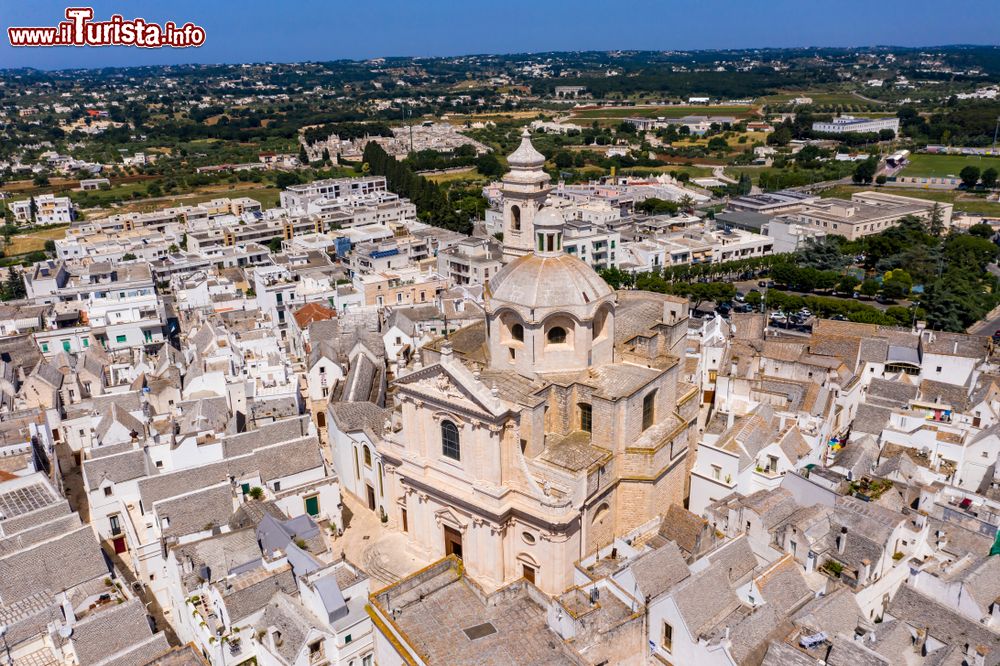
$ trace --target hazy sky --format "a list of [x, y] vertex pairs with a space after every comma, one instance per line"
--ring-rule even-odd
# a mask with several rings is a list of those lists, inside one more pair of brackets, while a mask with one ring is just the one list
[[743, 48], [748, 47], [979, 44], [998, 44], [1000, 14], [996, 0], [658, 0], [595, 1], [591, 0], [282, 0], [168, 0], [70, 1], [70, 5], [94, 7], [96, 21], [116, 13], [153, 22], [193, 22], [207, 29], [207, 43], [198, 49], [76, 48], [10, 48], [5, 29], [10, 26], [50, 26], [62, 21], [67, 4], [48, 0], [0, 0], [0, 68], [29, 66], [46, 69], [199, 62], [203, 63], [356, 59], [388, 55], [427, 56], [567, 50]]

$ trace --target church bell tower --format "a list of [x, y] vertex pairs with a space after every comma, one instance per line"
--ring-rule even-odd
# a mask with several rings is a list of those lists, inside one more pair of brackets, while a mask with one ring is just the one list
[[501, 191], [503, 196], [503, 252], [505, 261], [510, 261], [531, 252], [534, 247], [534, 217], [543, 206], [551, 188], [549, 175], [543, 170], [545, 157], [533, 147], [528, 129], [524, 129], [520, 146], [507, 158], [510, 170], [502, 179]]

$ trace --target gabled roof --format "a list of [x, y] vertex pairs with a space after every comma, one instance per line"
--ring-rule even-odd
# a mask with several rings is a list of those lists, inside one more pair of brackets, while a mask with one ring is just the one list
[[[137, 597], [124, 603], [110, 607], [85, 618], [73, 627], [72, 645], [81, 666], [95, 666], [146, 643], [153, 636], [147, 617], [144, 605]], [[161, 644], [164, 650], [169, 647], [164, 639]]]
[[781, 614], [786, 615], [796, 611], [813, 598], [814, 594], [806, 582], [801, 569], [789, 553], [783, 557], [775, 564], [755, 579], [757, 586], [767, 603], [777, 609]]
[[671, 595], [691, 635], [697, 639], [717, 622], [739, 608], [741, 604], [732, 589], [726, 567], [722, 564], [714, 564], [685, 580]]
[[311, 323], [318, 321], [326, 321], [337, 317], [337, 311], [333, 309], [314, 302], [307, 304], [296, 311], [293, 316], [300, 330], [307, 330]]
[[81, 584], [107, 575], [109, 571], [90, 525], [81, 527], [61, 536], [0, 559], [0, 603], [7, 605], [25, 598], [41, 590], [48, 590], [54, 593], [63, 592]]
[[928, 597], [904, 583], [892, 599], [887, 612], [894, 618], [905, 622], [915, 629], [924, 629], [932, 637], [945, 644], [962, 649], [966, 643], [977, 648], [981, 646], [987, 648], [985, 664], [989, 666], [1000, 664], [1000, 635]]
[[658, 531], [658, 535], [674, 543], [687, 555], [697, 554], [700, 539], [707, 525], [707, 521], [679, 505], [672, 504], [663, 518]]
[[672, 588], [690, 575], [684, 556], [675, 542], [668, 541], [661, 547], [643, 554], [630, 565], [639, 588], [640, 598], [654, 599]]
[[57, 389], [61, 387], [64, 376], [55, 366], [43, 361], [36, 366], [32, 375], [38, 378], [47, 384]]
[[127, 411], [121, 408], [115, 403], [111, 403], [110, 408], [106, 411], [96, 427], [95, 431], [99, 441], [104, 439], [114, 424], [119, 424], [125, 428], [126, 432], [133, 433], [139, 438], [144, 439], [145, 429], [142, 423], [137, 418]]
[[141, 449], [127, 451], [123, 453], [89, 459], [83, 462], [83, 469], [89, 491], [93, 491], [106, 481], [113, 483], [120, 483], [146, 477], [149, 473], [149, 467], [145, 451]]

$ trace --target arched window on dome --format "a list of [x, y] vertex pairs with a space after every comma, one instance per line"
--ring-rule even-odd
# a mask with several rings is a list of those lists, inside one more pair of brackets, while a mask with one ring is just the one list
[[514, 231], [521, 231], [521, 211], [519, 205], [513, 205], [511, 208], [511, 229]]
[[560, 326], [555, 326], [549, 329], [546, 337], [549, 344], [565, 344], [567, 341], [567, 334], [566, 329]]
[[458, 427], [451, 420], [444, 420], [441, 425], [442, 454], [446, 457], [456, 460], [460, 460], [460, 441]]
[[607, 332], [607, 328], [608, 308], [602, 308], [597, 313], [593, 321], [593, 331], [592, 336], [594, 341], [605, 339]]

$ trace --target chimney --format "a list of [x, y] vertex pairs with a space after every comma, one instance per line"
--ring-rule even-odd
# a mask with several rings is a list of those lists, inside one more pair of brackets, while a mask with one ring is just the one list
[[846, 539], [848, 530], [846, 526], [841, 528], [841, 534], [837, 536], [836, 542], [837, 548], [838, 553], [843, 554], [845, 550], [846, 546]]
[[974, 660], [973, 662], [974, 666], [985, 666], [987, 657], [989, 652], [989, 648], [985, 646], [981, 645], [975, 649]]
[[920, 628], [916, 630], [916, 635], [913, 640], [913, 648], [914, 652], [923, 656], [926, 654], [925, 646], [927, 635], [927, 630], [924, 628]]
[[860, 584], [863, 584], [867, 582], [869, 578], [871, 569], [871, 562], [866, 558], [861, 561], [861, 565], [858, 574], [858, 579]]

